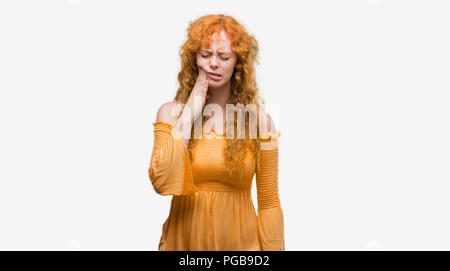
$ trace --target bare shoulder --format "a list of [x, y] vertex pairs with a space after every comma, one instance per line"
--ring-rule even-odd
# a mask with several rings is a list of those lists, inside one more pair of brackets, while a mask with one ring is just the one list
[[163, 104], [159, 107], [156, 118], [156, 121], [160, 121], [164, 122], [171, 123], [175, 122], [177, 118], [177, 112], [176, 108], [177, 102], [175, 101], [171, 101]]
[[260, 119], [259, 123], [260, 127], [260, 131], [263, 133], [267, 132], [272, 133], [273, 133], [278, 130], [276, 130], [275, 124], [273, 120], [269, 114], [262, 109], [260, 109], [259, 112], [259, 119]]

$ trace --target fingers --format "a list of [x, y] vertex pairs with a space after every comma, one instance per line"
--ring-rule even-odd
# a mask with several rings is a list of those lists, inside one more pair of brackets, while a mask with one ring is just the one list
[[205, 98], [208, 88], [208, 81], [206, 72], [200, 67], [199, 68], [199, 72], [194, 89], [199, 92], [203, 94], [200, 94]]
[[200, 82], [204, 85], [202, 86], [206, 87], [208, 86], [208, 82], [206, 73], [201, 67], [199, 70], [199, 76], [201, 81]]
[[200, 67], [199, 72], [197, 79], [197, 82], [201, 83], [204, 82], [205, 74], [204, 72]]
[[204, 83], [206, 87], [208, 86], [208, 82], [206, 74], [207, 73], [203, 71], [204, 75]]

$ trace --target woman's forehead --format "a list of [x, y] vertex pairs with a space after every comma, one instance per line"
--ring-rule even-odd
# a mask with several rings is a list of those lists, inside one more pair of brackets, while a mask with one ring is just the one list
[[212, 35], [208, 41], [203, 42], [202, 48], [207, 49], [208, 49], [206, 43], [210, 42], [209, 43], [209, 46], [215, 47], [219, 50], [223, 49], [226, 50], [231, 48], [231, 42], [224, 31], [220, 31], [220, 36], [216, 35], [218, 34], [217, 32]]
[[[230, 53], [232, 53], [232, 50], [228, 48], [225, 48], [221, 47], [217, 49], [217, 52], [221, 54]], [[199, 50], [204, 51], [210, 53], [214, 51], [214, 50], [206, 48], [202, 48]]]
[[231, 47], [231, 45], [229, 41], [223, 41], [219, 42], [210, 42], [209, 46], [208, 46], [205, 44], [200, 48], [201, 50], [209, 52], [214, 51], [222, 52], [224, 53], [228, 52], [232, 52]]

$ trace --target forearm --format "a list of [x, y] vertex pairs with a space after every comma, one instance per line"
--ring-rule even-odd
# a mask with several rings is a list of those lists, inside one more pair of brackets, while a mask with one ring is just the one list
[[154, 147], [148, 171], [150, 179], [156, 192], [161, 195], [190, 195], [198, 192], [198, 189], [194, 185], [188, 151], [185, 147], [184, 143], [174, 137], [173, 129], [173, 125], [162, 121], [158, 121], [154, 123], [155, 130], [154, 131], [155, 134]]
[[187, 147], [191, 136], [192, 127], [196, 120], [200, 118], [202, 114], [202, 107], [203, 109], [201, 97], [195, 94], [190, 96], [187, 102], [183, 108], [181, 114], [176, 122], [176, 130], [179, 135], [183, 140]]
[[185, 109], [177, 120], [175, 124], [177, 134], [180, 136], [184, 143], [187, 148], [189, 142], [193, 123], [193, 119], [190, 113], [190, 110], [186, 110], [186, 107]]

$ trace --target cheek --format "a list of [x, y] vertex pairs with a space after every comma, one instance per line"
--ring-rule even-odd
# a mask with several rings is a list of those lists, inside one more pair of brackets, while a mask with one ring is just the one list
[[196, 59], [197, 67], [203, 67], [204, 65], [204, 60], [202, 58], [198, 57]]
[[233, 71], [234, 71], [235, 65], [230, 65], [226, 67], [226, 72], [229, 76], [232, 75]]

